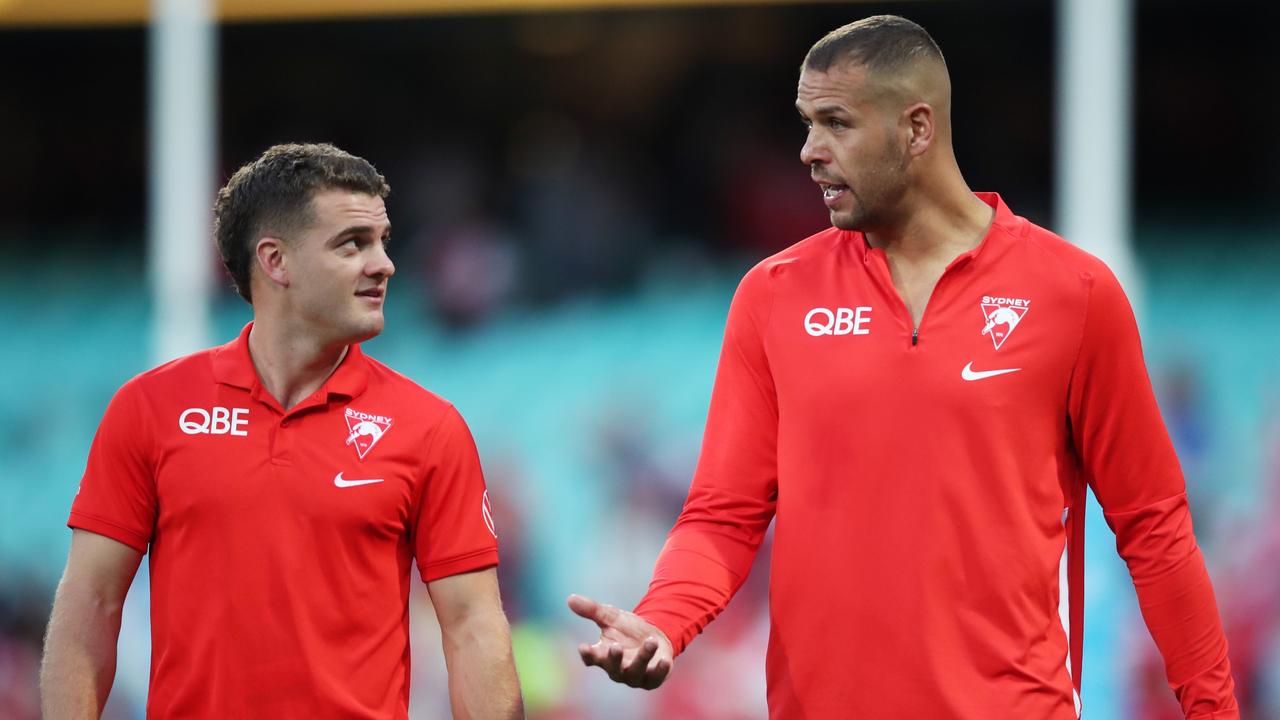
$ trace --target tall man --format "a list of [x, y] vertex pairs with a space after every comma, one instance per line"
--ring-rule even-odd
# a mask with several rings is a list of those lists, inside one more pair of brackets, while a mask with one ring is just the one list
[[238, 291], [253, 307], [253, 320], [235, 341], [164, 364], [127, 382], [113, 398], [100, 425], [70, 517], [73, 543], [49, 624], [41, 682], [45, 715], [53, 719], [98, 717], [112, 685], [121, 606], [144, 552], [150, 555], [153, 648], [148, 718], [404, 718], [407, 714], [409, 683], [408, 601], [412, 564], [415, 560], [440, 620], [454, 717], [507, 720], [523, 713], [496, 577], [497, 546], [477, 452], [465, 423], [453, 406], [362, 353], [359, 343], [382, 332], [384, 299], [394, 267], [385, 250], [391, 229], [383, 199], [390, 189], [373, 165], [329, 145], [280, 145], [238, 170], [219, 194], [215, 208], [217, 245]]
[[1065, 547], [1078, 578], [1085, 487], [1093, 487], [1132, 575], [1146, 622], [1166, 661], [1167, 677], [1188, 719], [1237, 718], [1227, 650], [1208, 576], [1193, 536], [1181, 472], [1152, 395], [1130, 306], [1114, 276], [1101, 262], [1010, 211], [997, 194], [972, 194], [958, 169], [950, 138], [950, 82], [941, 51], [922, 27], [899, 17], [877, 16], [837, 29], [812, 46], [801, 69], [796, 105], [809, 133], [800, 155], [821, 191], [834, 226], [762, 262], [744, 276], [731, 306], [702, 451], [688, 500], [658, 560], [650, 589], [632, 613], [571, 595], [570, 608], [601, 626], [600, 641], [579, 648], [583, 660], [628, 685], [653, 689], [663, 681], [675, 656], [723, 609], [744, 579], [770, 520], [777, 517], [771, 580], [771, 636], [766, 666], [771, 718], [920, 718], [1064, 720], [1078, 716], [1079, 616], [1069, 641], [1058, 615], [1060, 561]]

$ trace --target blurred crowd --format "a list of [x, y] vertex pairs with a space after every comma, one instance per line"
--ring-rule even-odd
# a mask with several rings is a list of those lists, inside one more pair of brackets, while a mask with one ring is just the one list
[[[697, 454], [697, 427], [683, 426], [684, 439], [674, 443], [661, 425], [664, 412], [635, 397], [602, 394], [586, 407], [570, 410], [590, 432], [577, 443], [585, 449], [591, 484], [560, 489], [593, 496], [585, 510], [547, 518], [527, 497], [550, 491], [538, 486], [538, 459], [525, 456], [508, 441], [489, 444], [479, 436], [492, 496], [502, 549], [501, 580], [529, 717], [559, 720], [587, 718], [729, 720], [764, 717], [763, 657], [768, 634], [768, 540], [750, 577], [727, 612], [678, 660], [671, 680], [659, 692], [645, 693], [613, 685], [600, 672], [581, 667], [576, 644], [594, 639], [594, 626], [571, 615], [561, 604], [566, 591], [589, 592], [606, 601], [629, 607], [643, 592], [652, 564], [682, 503]], [[1203, 387], [1203, 367], [1181, 359], [1152, 366], [1166, 421], [1184, 465], [1199, 538], [1207, 556], [1230, 641], [1238, 691], [1245, 718], [1280, 717], [1280, 578], [1273, 572], [1280, 553], [1280, 533], [1272, 519], [1280, 509], [1280, 403], [1272, 403], [1254, 441], [1262, 451], [1262, 470], [1243, 508], [1231, 500], [1232, 482], [1216, 464], [1228, 440]], [[46, 582], [11, 568], [0, 585], [0, 718], [39, 718], [35, 681], [51, 589]], [[1162, 663], [1138, 616], [1091, 620], [1090, 631], [1122, 633], [1121, 717], [1148, 720], [1182, 717], [1165, 681]], [[446, 678], [435, 621], [425, 589], [417, 583], [411, 601], [413, 652], [412, 718], [448, 717]], [[136, 588], [126, 612], [119, 681], [108, 711], [108, 718], [137, 718], [145, 700], [147, 611], [145, 584]], [[574, 558], [561, 558], [545, 539], [549, 523], [577, 538]], [[635, 300], [624, 298], [599, 310], [602, 322], [615, 322]], [[482, 326], [457, 326], [440, 337], [460, 342], [459, 331], [484, 336]], [[559, 579], [566, 574], [589, 587], [565, 587]], [[703, 351], [698, 360], [708, 375], [713, 358]], [[529, 402], [513, 389], [512, 402]], [[717, 293], [727, 303], [728, 285]]]
[[[1214, 568], [1213, 581], [1227, 634], [1237, 694], [1244, 718], [1280, 718], [1280, 571], [1280, 525], [1274, 521], [1280, 508], [1280, 395], [1271, 400], [1257, 438], [1263, 463], [1253, 502], [1245, 512], [1232, 508], [1219, 488], [1225, 479], [1212, 462], [1214, 446], [1213, 424], [1203, 402], [1203, 392], [1194, 366], [1177, 366], [1171, 370], [1161, 399], [1163, 411], [1186, 475], [1198, 540]], [[1162, 659], [1140, 625], [1128, 630], [1133, 693], [1126, 716], [1139, 720], [1180, 720], [1184, 715], [1168, 690]]]

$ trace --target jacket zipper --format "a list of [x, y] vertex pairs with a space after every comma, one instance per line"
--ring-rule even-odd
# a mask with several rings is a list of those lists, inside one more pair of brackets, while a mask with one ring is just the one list
[[929, 313], [929, 308], [933, 305], [933, 301], [944, 279], [957, 267], [954, 262], [946, 267], [931, 291], [926, 303], [925, 309], [918, 325], [914, 323], [910, 311], [901, 295], [893, 284], [892, 277], [887, 264], [887, 259], [881, 250], [879, 263], [883, 273], [880, 279], [882, 283], [887, 280], [887, 290], [897, 301], [899, 307], [912, 327], [910, 347], [915, 348], [918, 344], [920, 329]]

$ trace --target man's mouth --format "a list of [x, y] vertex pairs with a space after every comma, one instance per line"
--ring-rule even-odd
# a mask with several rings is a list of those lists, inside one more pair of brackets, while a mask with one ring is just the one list
[[819, 185], [822, 190], [824, 201], [829, 204], [843, 196], [849, 190], [848, 186], [844, 184], [815, 179], [815, 182]]
[[381, 287], [376, 287], [358, 291], [355, 293], [358, 296], [376, 299], [382, 299], [385, 294], [385, 289]]

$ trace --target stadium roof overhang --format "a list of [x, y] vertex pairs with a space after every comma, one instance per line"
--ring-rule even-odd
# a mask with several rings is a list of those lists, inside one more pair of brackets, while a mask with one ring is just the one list
[[[209, 0], [215, 14], [222, 22], [261, 22], [327, 20], [423, 15], [444, 15], [620, 9], [794, 4], [816, 0]], [[150, 0], [0, 0], [0, 27], [62, 27], [141, 24], [147, 21], [151, 6]]]

